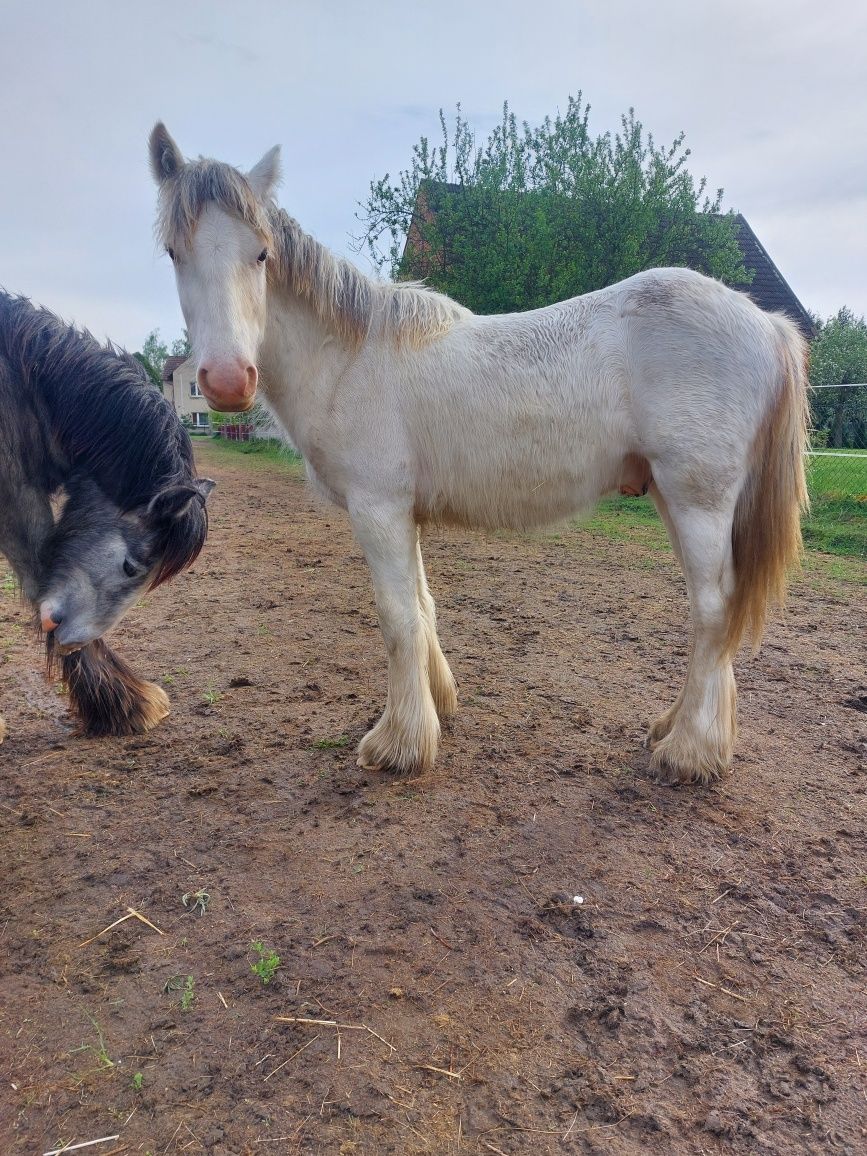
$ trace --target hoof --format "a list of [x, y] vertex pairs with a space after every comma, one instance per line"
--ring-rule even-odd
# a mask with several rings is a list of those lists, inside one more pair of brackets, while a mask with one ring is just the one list
[[73, 654], [61, 657], [63, 676], [69, 690], [71, 705], [78, 724], [77, 732], [88, 737], [125, 736], [144, 733], [156, 726], [169, 714], [170, 706], [166, 692], [156, 684], [140, 680], [124, 661], [100, 641], [96, 641]]
[[[652, 748], [653, 752], [650, 761], [650, 766], [658, 782], [667, 785], [695, 784], [707, 786], [719, 781], [730, 764], [717, 755], [713, 755], [708, 752], [684, 754], [679, 752], [668, 737], [658, 740]], [[648, 734], [648, 745], [651, 740]]]
[[360, 768], [373, 772], [390, 770], [402, 772], [426, 772], [433, 766], [437, 752], [439, 736], [439, 722], [432, 710], [428, 727], [422, 727], [414, 734], [399, 734], [386, 714], [364, 737], [359, 745], [357, 764]]

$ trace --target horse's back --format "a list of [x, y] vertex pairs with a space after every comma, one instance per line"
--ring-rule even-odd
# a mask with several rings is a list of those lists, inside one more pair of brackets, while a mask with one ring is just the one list
[[[690, 270], [664, 269], [641, 273], [605, 289], [524, 314], [461, 317], [445, 335], [423, 347], [372, 351], [369, 366], [357, 382], [359, 398], [376, 379], [380, 405], [351, 407], [353, 444], [378, 447], [376, 473], [412, 474], [417, 516], [473, 525], [525, 527], [550, 522], [593, 504], [599, 495], [623, 485], [624, 462], [714, 457], [737, 473], [777, 382], [779, 337], [774, 322], [743, 295]], [[358, 421], [367, 409], [374, 424], [364, 433]]]
[[618, 464], [629, 448], [629, 419], [622, 403], [623, 359], [604, 316], [606, 307], [586, 298], [520, 314], [468, 318], [458, 323], [447, 337], [403, 361], [399, 405], [416, 471], [419, 515], [462, 524], [524, 528], [554, 521], [593, 503], [601, 492], [617, 484]]

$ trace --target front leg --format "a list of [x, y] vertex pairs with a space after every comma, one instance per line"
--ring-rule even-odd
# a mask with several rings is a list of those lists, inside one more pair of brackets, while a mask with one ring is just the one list
[[42, 549], [54, 526], [54, 519], [48, 495], [36, 487], [23, 484], [15, 486], [0, 486], [0, 548], [12, 567], [26, 600], [32, 603], [37, 597], [42, 577]]
[[434, 764], [438, 747], [440, 727], [430, 688], [428, 671], [429, 649], [428, 633], [418, 597], [419, 581], [416, 526], [411, 510], [402, 505], [358, 501], [350, 504], [350, 515], [355, 533], [363, 549], [373, 580], [377, 610], [388, 657], [388, 690], [385, 710], [380, 720], [363, 738], [359, 747], [359, 765], [372, 770], [426, 771]]

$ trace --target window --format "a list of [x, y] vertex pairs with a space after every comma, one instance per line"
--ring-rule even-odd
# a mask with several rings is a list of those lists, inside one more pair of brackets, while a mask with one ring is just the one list
[[191, 415], [192, 419], [193, 427], [198, 429], [209, 428], [209, 414], [206, 412], [196, 412]]
[[199, 389], [197, 382], [195, 380], [190, 383], [189, 392], [190, 390], [190, 397], [195, 398], [199, 398], [204, 396]]

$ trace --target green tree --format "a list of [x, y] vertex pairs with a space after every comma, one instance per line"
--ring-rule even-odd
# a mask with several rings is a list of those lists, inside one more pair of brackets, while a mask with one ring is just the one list
[[163, 372], [166, 360], [171, 356], [190, 357], [191, 347], [188, 332], [185, 327], [182, 337], [175, 339], [172, 343], [170, 351], [166, 343], [162, 340], [158, 329], [152, 330], [147, 336], [140, 351], [133, 355], [145, 368], [152, 381], [161, 389], [163, 385]]
[[135, 352], [134, 357], [143, 364], [151, 380], [162, 390], [162, 375], [165, 362], [169, 355], [168, 346], [160, 339], [159, 329], [154, 329], [146, 337], [140, 352]]
[[172, 344], [171, 353], [174, 356], [190, 357], [191, 353], [191, 344], [187, 328], [185, 326], [182, 337], [175, 339]]
[[[846, 306], [825, 322], [817, 321], [818, 332], [811, 345], [810, 379], [813, 386], [848, 385], [867, 382], [867, 323], [863, 317], [857, 317]], [[838, 390], [824, 389], [814, 391], [812, 398], [813, 423], [816, 430], [827, 435], [827, 444], [834, 447], [867, 447], [867, 389], [842, 388]]]
[[533, 127], [519, 121], [505, 104], [502, 119], [480, 147], [459, 107], [451, 131], [441, 110], [442, 144], [433, 147], [425, 136], [413, 147], [411, 163], [394, 182], [388, 174], [373, 182], [357, 217], [365, 229], [357, 241], [379, 266], [399, 278], [421, 277], [476, 311], [486, 313], [531, 308], [602, 287], [645, 268], [668, 265], [690, 266], [735, 285], [750, 282], [736, 239], [733, 215], [720, 215], [722, 189], [707, 197], [705, 177], [696, 182], [686, 166], [690, 153], [681, 134], [667, 147], [659, 147], [631, 110], [621, 118], [621, 131], [594, 136], [589, 129], [589, 108], [579, 96], [569, 99], [566, 111]]

